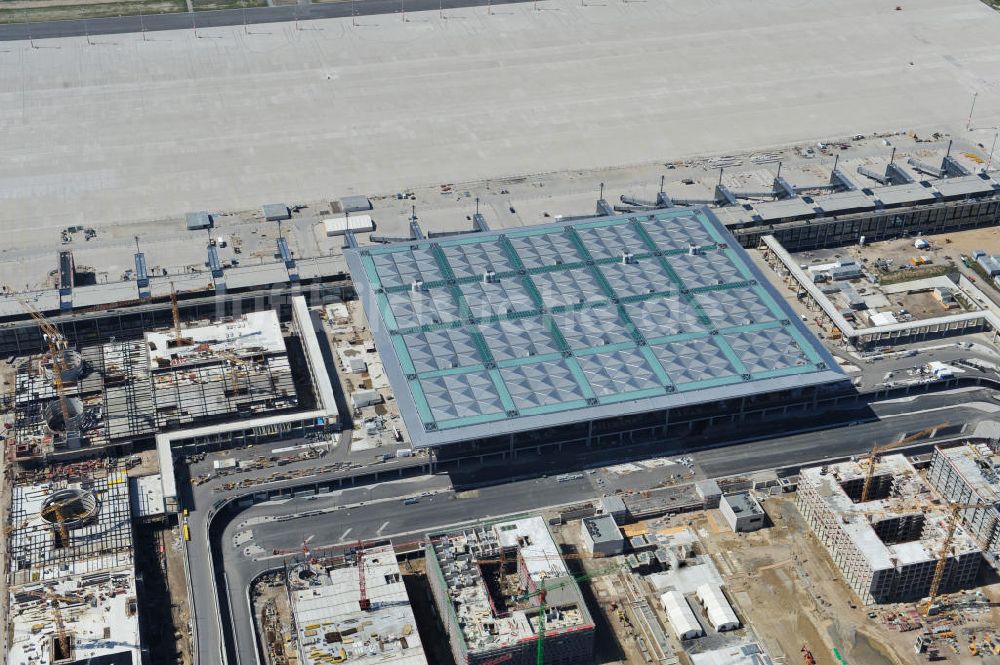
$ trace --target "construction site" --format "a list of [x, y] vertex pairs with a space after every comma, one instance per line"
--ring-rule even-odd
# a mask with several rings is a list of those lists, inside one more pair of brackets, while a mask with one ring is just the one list
[[[209, 318], [185, 317], [173, 291], [169, 311], [173, 325], [155, 325], [130, 335], [105, 334], [83, 343], [64, 334], [66, 328], [27, 304], [47, 351], [10, 358], [4, 366], [4, 412], [7, 473], [16, 483], [0, 502], [10, 514], [6, 535], [10, 624], [7, 662], [16, 665], [84, 662], [108, 665], [190, 663], [191, 612], [187, 597], [184, 543], [190, 539], [189, 525], [180, 515], [174, 463], [177, 449], [220, 447], [336, 431], [340, 417], [311, 314], [303, 295], [292, 298], [283, 320], [276, 308]], [[147, 613], [147, 635], [140, 641], [140, 615]], [[140, 564], [144, 574], [138, 587], [135, 571]]]
[[849, 346], [861, 351], [907, 343], [998, 330], [1000, 319], [982, 288], [993, 288], [977, 278], [966, 255], [946, 253], [953, 237], [961, 243], [961, 236], [983, 236], [984, 232], [972, 230], [939, 236], [919, 236], [868, 244], [863, 237], [859, 244], [831, 249], [815, 249], [794, 253], [787, 251], [775, 236], [766, 235], [761, 238], [760, 252], [764, 262], [774, 270], [777, 279], [787, 287], [786, 298], [818, 335], [842, 346]]
[[455, 662], [466, 665], [507, 662], [518, 665], [540, 662], [543, 657], [545, 663], [583, 663], [592, 659], [594, 648], [594, 624], [577, 583], [591, 577], [573, 578], [541, 516], [430, 537], [426, 550], [429, 583], [447, 634]]
[[948, 502], [970, 506], [960, 508], [960, 514], [966, 528], [982, 549], [988, 560], [996, 567], [1000, 551], [1000, 452], [984, 443], [969, 443], [965, 445], [947, 448], [937, 447], [927, 472], [927, 479], [936, 492]]
[[[319, 554], [303, 542], [301, 552], [282, 552], [286, 564], [258, 580], [252, 595], [261, 643], [270, 665], [286, 665], [295, 654], [302, 663], [366, 662], [376, 650], [385, 662], [411, 662], [416, 634], [426, 663], [463, 665], [620, 663], [682, 665], [771, 665], [778, 662], [885, 665], [932, 661], [1000, 663], [994, 627], [1000, 619], [1000, 587], [974, 535], [973, 515], [938, 494], [924, 477], [946, 457], [996, 458], [996, 448], [982, 443], [965, 443], [912, 459], [877, 447], [870, 458], [804, 469], [776, 480], [772, 472], [699, 481], [677, 478], [650, 492], [626, 492], [540, 514], [529, 514], [426, 534], [420, 541], [357, 543]], [[746, 531], [727, 514], [727, 505], [752, 502], [764, 519], [763, 527]], [[395, 584], [400, 570], [407, 584]]]
[[[285, 577], [291, 605], [292, 624], [295, 630], [295, 639], [284, 643], [267, 641], [266, 648], [272, 663], [295, 662], [312, 665], [347, 662], [362, 665], [428, 665], [392, 544], [382, 544], [355, 549], [352, 556], [328, 567], [316, 561], [308, 561], [288, 569]], [[274, 626], [265, 637], [281, 635], [282, 627]]]
[[149, 440], [160, 432], [296, 409], [299, 405], [298, 392], [309, 384], [297, 378], [286, 348], [286, 333], [274, 309], [218, 320], [182, 324], [178, 314], [173, 329], [148, 331], [143, 339], [119, 340], [112, 337], [99, 344], [72, 346], [62, 332], [38, 312], [34, 313], [45, 335], [49, 352], [16, 360], [14, 367], [13, 390], [5, 396], [11, 440], [7, 450], [9, 460], [21, 464], [66, 460], [96, 455], [128, 452], [136, 441]]
[[89, 469], [86, 477], [57, 479], [14, 485], [8, 534], [8, 565], [6, 577], [9, 598], [8, 615], [8, 659], [9, 664], [100, 663], [104, 665], [138, 665], [142, 662], [136, 573], [133, 545], [128, 476], [123, 466], [111, 465]]
[[983, 558], [977, 544], [951, 516], [948, 507], [932, 496], [930, 488], [903, 455], [890, 455], [867, 463], [848, 462], [803, 470], [799, 480], [797, 504], [807, 522], [840, 568], [844, 577], [864, 604], [891, 603], [912, 601], [973, 587]]

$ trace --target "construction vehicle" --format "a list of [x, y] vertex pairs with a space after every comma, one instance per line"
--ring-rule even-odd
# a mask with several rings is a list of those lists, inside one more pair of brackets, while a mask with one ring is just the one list
[[812, 653], [807, 644], [803, 644], [803, 645], [800, 651], [804, 665], [816, 665], [816, 661]]
[[937, 561], [928, 594], [926, 614], [930, 616], [937, 613], [938, 608], [935, 602], [937, 599], [940, 586], [947, 563], [950, 548], [961, 519], [960, 511], [968, 509], [984, 509], [988, 507], [980, 503], [954, 503], [949, 506], [949, 515], [946, 536], [937, 554]]
[[863, 486], [859, 501], [863, 503], [869, 500], [871, 485], [873, 480], [878, 457], [882, 453], [908, 444], [930, 435], [937, 430], [946, 427], [949, 423], [945, 422], [924, 429], [887, 444], [873, 446], [867, 457], [868, 462]]

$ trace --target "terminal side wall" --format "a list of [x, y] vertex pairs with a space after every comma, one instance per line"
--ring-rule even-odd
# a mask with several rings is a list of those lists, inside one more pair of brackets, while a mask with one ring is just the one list
[[561, 449], [565, 446], [581, 446], [597, 448], [656, 442], [698, 433], [709, 427], [744, 422], [764, 422], [779, 418], [802, 415], [815, 409], [818, 399], [851, 391], [850, 381], [846, 379], [842, 382], [693, 405], [666, 411], [661, 410], [537, 429], [505, 435], [474, 439], [437, 448], [438, 460], [443, 462], [464, 457], [516, 456], [517, 451], [551, 449]]
[[993, 225], [1000, 221], [1000, 198], [994, 197], [990, 199], [934, 203], [929, 205], [861, 213], [838, 217], [823, 218], [807, 221], [729, 229], [744, 248], [756, 248], [762, 235], [774, 235], [784, 248], [792, 252], [855, 244], [862, 235], [869, 242], [898, 238], [906, 234], [935, 234]]

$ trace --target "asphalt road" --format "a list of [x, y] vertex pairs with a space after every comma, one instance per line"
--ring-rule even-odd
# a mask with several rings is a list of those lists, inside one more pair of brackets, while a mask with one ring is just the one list
[[[552, 476], [483, 487], [474, 491], [458, 493], [442, 489], [435, 476], [377, 487], [367, 494], [358, 488], [335, 497], [310, 500], [304, 498], [255, 506], [241, 514], [240, 520], [228, 526], [223, 535], [224, 565], [228, 588], [238, 596], [230, 599], [239, 652], [239, 665], [254, 664], [254, 644], [245, 593], [252, 578], [281, 561], [269, 554], [274, 549], [295, 550], [305, 537], [312, 548], [372, 538], [422, 534], [465, 521], [544, 509], [563, 504], [591, 499], [600, 493], [592, 481], [594, 477], [586, 473], [581, 479], [560, 483]], [[969, 431], [1000, 408], [988, 391], [966, 391], [957, 399], [955, 394], [932, 394], [905, 401], [894, 401], [875, 405], [873, 409], [880, 419], [824, 431], [795, 434], [757, 442], [721, 447], [690, 453], [701, 476], [717, 477], [865, 452], [876, 442], [890, 441], [902, 432], [912, 432], [946, 421], [954, 425], [965, 424]], [[254, 541], [265, 553], [249, 557], [231, 543], [235, 533], [252, 528]], [[198, 607], [212, 607], [213, 580], [204, 578], [207, 567], [193, 574], [202, 578], [195, 585]], [[259, 521], [277, 516], [321, 509], [330, 511], [323, 514], [286, 521]], [[202, 633], [204, 653], [218, 653], [217, 631]], [[435, 492], [412, 505], [402, 506], [401, 497], [417, 495], [425, 491]], [[199, 618], [199, 625], [208, 627], [215, 620]]]
[[385, 14], [408, 12], [445, 10], [459, 8], [522, 3], [530, 0], [428, 0], [360, 0], [356, 2], [340, 1], [331, 3], [267, 7], [135, 16], [127, 16], [98, 19], [16, 23], [0, 26], [0, 41], [6, 41], [131, 33], [247, 25], [347, 17]]

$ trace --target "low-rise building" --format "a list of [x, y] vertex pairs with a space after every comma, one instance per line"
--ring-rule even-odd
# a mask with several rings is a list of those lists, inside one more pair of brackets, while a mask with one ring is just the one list
[[697, 494], [703, 501], [705, 510], [718, 507], [722, 496], [722, 492], [716, 480], [709, 479], [696, 482], [694, 486]]
[[595, 556], [614, 556], [622, 553], [624, 549], [624, 538], [613, 517], [607, 514], [581, 519], [581, 537], [584, 547]]
[[630, 514], [623, 497], [613, 495], [601, 497], [598, 501], [597, 510], [599, 514], [611, 515], [617, 524], [622, 524], [629, 520]]
[[[327, 665], [331, 663], [344, 663], [362, 665], [428, 665], [394, 550], [390, 544], [364, 549], [351, 565], [325, 569], [312, 564], [304, 564], [305, 570], [289, 576], [289, 591], [297, 636], [299, 662], [305, 665]], [[360, 582], [363, 575], [365, 590], [362, 597]]]
[[988, 254], [983, 250], [974, 250], [973, 256], [977, 262], [990, 277], [994, 277], [1000, 275], [1000, 255], [993, 254], [993, 255]]
[[546, 663], [587, 663], [592, 659], [595, 627], [581, 593], [543, 519], [531, 517], [439, 534], [428, 534], [426, 550], [427, 578], [456, 663], [464, 665], [485, 665], [489, 663], [534, 663], [542, 618], [541, 591], [545, 590], [544, 647]]
[[928, 482], [949, 502], [969, 505], [978, 504], [982, 507], [963, 509], [960, 514], [970, 534], [982, 548], [993, 553], [992, 560], [1000, 555], [1000, 453], [986, 443], [970, 443], [950, 448], [936, 448], [927, 475]]
[[748, 492], [740, 492], [723, 496], [719, 506], [720, 511], [730, 528], [737, 532], [747, 532], [759, 530], [765, 526], [765, 513], [758, 501]]

